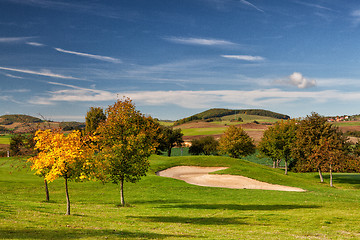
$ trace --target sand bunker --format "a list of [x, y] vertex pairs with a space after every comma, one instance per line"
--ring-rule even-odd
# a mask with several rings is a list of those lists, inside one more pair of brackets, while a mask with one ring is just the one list
[[292, 191], [302, 192], [306, 191], [300, 188], [271, 184], [259, 181], [249, 178], [241, 176], [233, 175], [224, 175], [208, 174], [208, 173], [217, 171], [227, 169], [226, 167], [206, 167], [184, 166], [179, 166], [171, 168], [158, 172], [157, 175], [164, 177], [168, 177], [185, 181], [186, 183], [202, 186], [213, 187], [217, 187], [239, 189], [256, 189], [269, 190], [288, 191]]

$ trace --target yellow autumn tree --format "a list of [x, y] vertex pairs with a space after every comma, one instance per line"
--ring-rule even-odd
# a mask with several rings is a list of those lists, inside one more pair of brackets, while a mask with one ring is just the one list
[[115, 104], [110, 106], [106, 109], [107, 119], [101, 123], [97, 131], [99, 135], [99, 143], [101, 151], [96, 156], [99, 165], [98, 169], [106, 176], [103, 180], [112, 182], [120, 185], [121, 206], [125, 206], [124, 194], [124, 190], [123, 186], [125, 181], [133, 183], [141, 179], [141, 177], [146, 175], [149, 165], [148, 157], [155, 152], [157, 145], [156, 136], [159, 131], [159, 125], [150, 117], [145, 116], [135, 109], [135, 106], [130, 98], [125, 98], [122, 100], [118, 100]]
[[219, 148], [220, 152], [224, 154], [228, 154], [231, 157], [235, 158], [239, 158], [242, 156], [246, 156], [255, 153], [255, 147], [254, 140], [240, 127], [242, 126], [236, 126], [232, 125], [225, 131], [224, 135], [222, 135], [219, 141]]
[[65, 188], [67, 204], [67, 208], [66, 215], [70, 215], [70, 202], [68, 188], [68, 180], [82, 180], [88, 177], [92, 173], [91, 169], [93, 165], [91, 162], [93, 151], [92, 145], [88, 138], [82, 138], [80, 131], [74, 131], [66, 135], [59, 130], [52, 130], [48, 129], [43, 131], [41, 130], [37, 131], [34, 138], [36, 142], [35, 148], [39, 151], [37, 156], [33, 157], [28, 160], [31, 164], [31, 169], [35, 170], [35, 174], [44, 176], [45, 180], [49, 182], [61, 177], [65, 179]]

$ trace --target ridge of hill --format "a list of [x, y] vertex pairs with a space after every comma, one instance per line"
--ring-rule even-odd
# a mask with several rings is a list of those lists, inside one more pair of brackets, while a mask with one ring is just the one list
[[207, 120], [219, 118], [226, 116], [238, 114], [255, 115], [259, 116], [270, 117], [278, 119], [287, 119], [291, 118], [287, 115], [282, 114], [274, 112], [268, 110], [258, 109], [237, 109], [239, 110], [231, 109], [217, 108], [214, 108], [207, 110], [189, 117], [181, 119], [176, 121], [174, 125], [179, 125], [188, 122], [196, 120]]
[[19, 114], [7, 114], [9, 115], [4, 115], [0, 116], [0, 124], [3, 125], [10, 125], [16, 122], [19, 123], [39, 123], [44, 121], [39, 118], [27, 115]]
[[19, 114], [10, 114], [1, 116], [0, 117], [0, 133], [22, 133], [31, 132], [40, 129], [54, 129], [61, 128], [63, 131], [80, 130], [85, 128], [85, 122], [74, 122], [76, 121], [68, 122], [60, 122], [43, 120], [39, 118], [27, 115]]

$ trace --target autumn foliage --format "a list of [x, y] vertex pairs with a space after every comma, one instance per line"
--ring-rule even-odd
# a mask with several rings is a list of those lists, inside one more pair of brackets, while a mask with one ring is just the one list
[[70, 215], [70, 204], [67, 184], [68, 180], [82, 180], [91, 175], [93, 165], [91, 161], [93, 152], [92, 142], [87, 139], [82, 137], [80, 131], [74, 131], [66, 135], [59, 130], [46, 130], [44, 131], [40, 130], [35, 133], [35, 138], [36, 143], [35, 147], [38, 151], [38, 155], [27, 160], [31, 163], [31, 169], [35, 170], [35, 174], [42, 176], [49, 182], [61, 177], [65, 179], [65, 186], [67, 201], [67, 210], [66, 214]]
[[255, 147], [254, 140], [251, 138], [249, 136], [240, 126], [230, 126], [226, 131], [224, 135], [220, 138], [219, 143], [219, 149], [223, 154], [227, 154], [231, 157], [238, 158], [242, 156], [246, 156], [254, 153], [255, 151]]
[[156, 140], [159, 129], [159, 125], [150, 117], [145, 116], [135, 109], [135, 106], [129, 98], [117, 101], [114, 105], [109, 106], [106, 110], [107, 120], [101, 123], [97, 130], [99, 137], [99, 143], [101, 149], [96, 158], [103, 176], [103, 181], [110, 181], [120, 185], [121, 197], [121, 204], [125, 205], [123, 190], [123, 185], [125, 181], [130, 182], [137, 182], [141, 177], [146, 175], [149, 165], [148, 157], [154, 153], [158, 144]]

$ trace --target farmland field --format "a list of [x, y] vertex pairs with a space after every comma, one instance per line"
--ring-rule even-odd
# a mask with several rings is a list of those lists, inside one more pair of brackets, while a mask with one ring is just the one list
[[11, 136], [9, 135], [1, 135], [0, 138], [0, 144], [10, 144], [10, 140]]
[[[118, 206], [120, 199], [118, 186], [109, 183], [104, 185], [98, 182], [70, 183], [69, 188], [72, 205], [72, 215], [65, 217], [66, 203], [63, 183], [61, 179], [49, 184], [51, 202], [44, 202], [43, 180], [24, 168], [14, 169], [9, 166], [17, 160], [0, 159], [0, 239], [7, 239], [358, 239], [360, 235], [360, 226], [358, 222], [360, 207], [360, 174], [335, 174], [335, 188], [328, 187], [328, 177], [325, 184], [320, 184], [316, 173], [305, 173], [301, 174], [291, 173], [286, 177], [281, 169], [273, 169], [243, 160], [221, 157], [171, 157], [151, 156], [151, 168], [147, 176], [135, 184], [125, 183], [125, 198], [129, 206], [124, 208]], [[217, 166], [226, 166], [231, 167], [219, 173], [238, 174], [273, 183], [303, 188], [308, 192], [289, 192], [243, 189], [229, 189], [194, 186], [178, 180], [156, 176], [154, 172], [178, 165]]]

